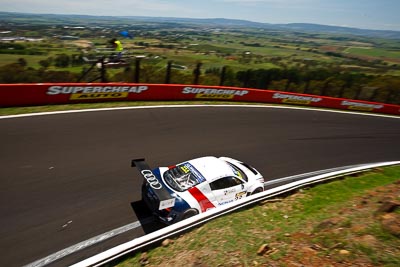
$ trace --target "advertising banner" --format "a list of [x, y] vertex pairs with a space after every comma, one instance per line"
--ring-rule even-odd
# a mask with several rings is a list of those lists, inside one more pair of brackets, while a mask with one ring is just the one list
[[338, 109], [356, 111], [363, 111], [396, 115], [400, 115], [400, 105], [395, 105], [337, 98], [269, 90], [265, 90], [231, 87], [187, 85], [115, 83], [44, 83], [42, 84], [0, 84], [0, 107], [23, 106], [63, 104], [115, 101], [163, 101], [186, 100], [221, 100], [241, 102], [274, 103]]

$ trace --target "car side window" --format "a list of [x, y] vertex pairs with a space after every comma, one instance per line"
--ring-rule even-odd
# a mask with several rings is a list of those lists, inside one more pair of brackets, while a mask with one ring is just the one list
[[235, 177], [231, 176], [227, 177], [224, 177], [217, 180], [211, 183], [210, 184], [210, 188], [213, 190], [218, 190], [236, 186], [242, 184], [242, 181], [239, 179]]

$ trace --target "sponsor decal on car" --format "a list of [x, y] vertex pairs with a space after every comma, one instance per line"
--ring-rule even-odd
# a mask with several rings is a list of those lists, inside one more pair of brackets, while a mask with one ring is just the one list
[[198, 184], [204, 182], [206, 180], [204, 176], [191, 164], [188, 162], [187, 162], [180, 165], [179, 166], [184, 173], [192, 173], [192, 174], [196, 179], [198, 183]]
[[199, 88], [191, 87], [184, 87], [182, 93], [185, 94], [195, 94], [195, 98], [202, 99], [232, 99], [236, 96], [243, 96], [249, 93], [247, 90], [243, 90], [223, 89]]
[[152, 188], [157, 190], [162, 188], [162, 186], [161, 184], [152, 172], [151, 170], [141, 170], [141, 173], [148, 183]]
[[282, 99], [281, 103], [294, 104], [309, 104], [313, 102], [318, 102], [322, 100], [322, 98], [307, 96], [303, 96], [287, 94], [278, 93], [274, 93], [273, 98], [276, 99]]
[[229, 200], [222, 202], [218, 203], [219, 206], [228, 204], [233, 202], [235, 200], [231, 199], [233, 200]]
[[199, 204], [201, 208], [201, 211], [204, 212], [215, 207], [207, 197], [196, 187], [193, 187], [188, 190], [188, 191], [196, 200]]
[[119, 98], [124, 98], [128, 97], [129, 93], [141, 93], [144, 91], [148, 90], [148, 86], [52, 86], [48, 88], [47, 95], [53, 95], [66, 94], [70, 95], [70, 100], [93, 99]]
[[244, 191], [237, 193], [235, 196], [235, 200], [239, 200], [240, 199], [247, 194], [245, 191]]
[[346, 106], [349, 110], [370, 111], [374, 110], [375, 109], [379, 109], [383, 108], [383, 105], [375, 104], [360, 103], [356, 102], [348, 101], [342, 101], [341, 104], [342, 106]]
[[231, 189], [224, 190], [224, 195], [226, 195], [236, 192], [236, 189], [235, 188], [231, 188]]
[[160, 201], [159, 208], [159, 210], [161, 210], [169, 208], [174, 207], [175, 203], [175, 198], [173, 198], [169, 199]]

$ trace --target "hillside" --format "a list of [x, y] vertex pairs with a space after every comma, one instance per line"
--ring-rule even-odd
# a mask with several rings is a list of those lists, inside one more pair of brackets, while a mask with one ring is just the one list
[[100, 16], [78, 15], [65, 15], [43, 14], [33, 14], [4, 12], [0, 12], [0, 28], [4, 23], [11, 22], [15, 23], [28, 22], [40, 22], [44, 24], [48, 23], [53, 24], [63, 23], [72, 24], [79, 24], [82, 19], [93, 23], [118, 22], [132, 23], [137, 22], [160, 23], [181, 23], [206, 26], [209, 25], [223, 27], [238, 27], [259, 28], [295, 32], [310, 32], [336, 34], [344, 35], [342, 34], [381, 38], [400, 39], [400, 31], [376, 30], [352, 28], [348, 27], [334, 26], [304, 23], [276, 24], [263, 23], [244, 20], [217, 18], [208, 19], [186, 18], [160, 17], [130, 16]]

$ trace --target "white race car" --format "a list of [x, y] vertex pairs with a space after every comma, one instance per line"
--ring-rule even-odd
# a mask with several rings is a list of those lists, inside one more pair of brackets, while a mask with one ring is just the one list
[[233, 202], [244, 197], [260, 192], [264, 191], [264, 178], [256, 169], [240, 161], [231, 158], [207, 156], [186, 161], [176, 165], [168, 167], [161, 167], [151, 170], [144, 159], [138, 159], [132, 160], [132, 167], [137, 167], [144, 178], [142, 189], [142, 197], [144, 201], [153, 213], [164, 223], [171, 224], [222, 205]]

